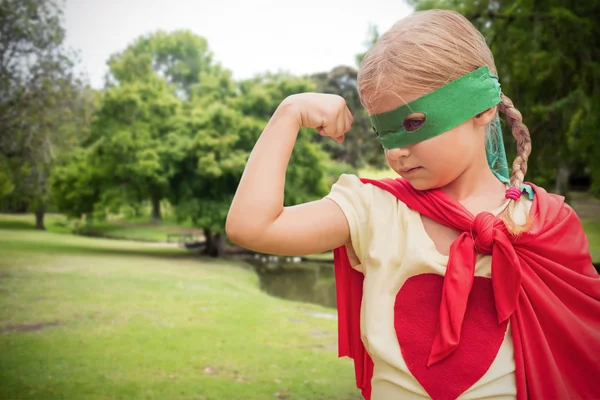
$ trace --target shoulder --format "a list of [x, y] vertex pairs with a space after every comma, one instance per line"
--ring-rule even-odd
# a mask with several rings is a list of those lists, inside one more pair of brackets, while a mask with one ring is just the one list
[[368, 202], [380, 201], [388, 202], [397, 200], [397, 198], [389, 192], [376, 185], [373, 185], [371, 180], [362, 179], [353, 174], [342, 174], [334, 184], [332, 187], [330, 193], [326, 196], [334, 200], [334, 201], [340, 197], [351, 198]]
[[394, 193], [393, 186], [385, 180], [374, 180], [362, 178], [352, 174], [342, 174], [337, 181], [332, 187], [330, 192], [326, 197], [337, 203], [347, 216], [357, 222], [366, 223], [380, 228], [382, 224], [389, 225], [390, 222], [398, 218], [402, 220], [406, 220], [406, 215], [410, 210], [404, 202], [400, 201]]
[[[407, 207], [388, 191], [369, 183], [353, 174], [342, 174], [332, 187], [330, 192], [326, 197], [336, 203], [342, 210], [346, 217], [350, 230], [352, 245], [358, 256], [363, 261], [372, 240], [384, 240], [383, 236], [391, 230], [398, 229], [403, 229], [404, 223], [406, 219]], [[400, 223], [391, 223], [396, 220]]]

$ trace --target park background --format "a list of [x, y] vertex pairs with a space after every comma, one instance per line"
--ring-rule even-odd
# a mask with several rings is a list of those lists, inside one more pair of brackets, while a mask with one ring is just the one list
[[[107, 1], [0, 0], [0, 355], [0, 399], [359, 399], [350, 360], [337, 358], [335, 295], [331, 254], [286, 258], [250, 253], [231, 244], [223, 233], [226, 214], [251, 148], [279, 102], [292, 93], [312, 91], [343, 95], [356, 120], [342, 145], [305, 129], [299, 136], [286, 177], [286, 206], [323, 197], [342, 172], [373, 178], [392, 176], [356, 94], [356, 70], [365, 51], [391, 23], [415, 9], [442, 8], [459, 10], [481, 30], [494, 53], [503, 90], [515, 102], [531, 132], [533, 144], [527, 179], [564, 196], [583, 221], [594, 263], [600, 263], [600, 33], [600, 1], [538, 0], [435, 0], [335, 2], [311, 1], [290, 5], [264, 0], [253, 2]], [[90, 36], [117, 47], [104, 58], [106, 48], [76, 48]], [[505, 141], [510, 161], [514, 156], [514, 142], [504, 122]], [[212, 43], [203, 32], [203, 24], [220, 27]], [[134, 36], [123, 43], [117, 41], [120, 30]], [[159, 7], [152, 19], [144, 17], [147, 8]], [[267, 36], [250, 35], [260, 28]]]

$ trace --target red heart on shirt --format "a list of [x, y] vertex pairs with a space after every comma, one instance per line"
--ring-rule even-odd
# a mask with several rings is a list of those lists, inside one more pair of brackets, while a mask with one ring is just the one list
[[410, 371], [434, 400], [455, 399], [480, 379], [488, 370], [495, 358], [504, 339], [508, 323], [498, 324], [491, 279], [480, 277], [475, 277], [462, 327], [459, 346], [445, 359], [428, 368], [427, 364], [438, 323], [444, 276], [434, 274], [421, 274], [408, 278], [396, 296], [394, 325], [403, 357]]

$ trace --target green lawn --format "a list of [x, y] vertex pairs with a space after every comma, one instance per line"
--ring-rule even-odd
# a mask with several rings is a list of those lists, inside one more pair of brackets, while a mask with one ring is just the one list
[[[45, 217], [45, 225], [47, 230], [51, 232], [71, 234], [77, 230], [79, 234], [88, 236], [134, 240], [154, 242], [163, 242], [167, 241], [167, 235], [181, 233], [190, 233], [200, 234], [201, 230], [184, 225], [179, 225], [174, 221], [167, 219], [165, 221], [154, 223], [149, 222], [149, 217], [134, 219], [126, 219], [113, 216], [106, 221], [98, 221], [88, 224], [80, 223], [78, 229], [76, 222], [70, 221], [62, 215], [58, 214], [47, 214]], [[0, 220], [0, 229], [33, 229], [35, 221], [33, 214], [2, 214]]]
[[600, 200], [591, 196], [587, 193], [581, 192], [570, 193], [570, 204], [579, 216], [589, 241], [592, 258], [595, 263], [600, 263]]
[[286, 301], [268, 296], [259, 290], [257, 276], [237, 263], [196, 258], [179, 249], [155, 244], [79, 237], [51, 232], [0, 228], [0, 384], [0, 399], [224, 399], [359, 399], [350, 360], [336, 358], [336, 320], [321, 315], [333, 317], [336, 311], [312, 305]]
[[593, 261], [598, 264], [600, 261], [600, 221], [587, 221], [583, 220], [582, 224], [588, 238], [590, 245], [590, 249]]
[[[278, 398], [301, 399], [361, 399], [355, 387], [351, 360], [337, 358], [335, 311], [317, 306], [281, 300], [268, 296], [259, 290], [257, 276], [239, 263], [201, 259], [175, 246], [122, 240], [100, 239], [69, 235], [72, 227], [62, 216], [49, 214], [45, 220], [49, 233], [33, 230], [33, 215], [0, 215], [0, 398], [7, 399], [263, 399]], [[151, 224], [140, 221], [112, 220], [105, 224], [95, 224], [94, 229], [136, 239], [164, 241], [167, 233], [185, 229], [170, 222]], [[579, 214], [589, 239], [594, 260], [600, 261], [600, 202], [582, 194], [572, 196], [572, 205]], [[381, 178], [385, 173], [367, 172], [360, 175]], [[330, 258], [332, 254], [324, 253], [314, 257]]]

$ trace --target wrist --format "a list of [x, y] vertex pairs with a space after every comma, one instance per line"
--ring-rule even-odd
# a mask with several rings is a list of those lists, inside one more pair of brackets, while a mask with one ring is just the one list
[[280, 120], [284, 120], [288, 122], [292, 123], [296, 126], [298, 131], [302, 126], [302, 117], [300, 109], [293, 99], [293, 95], [283, 100], [278, 107], [273, 115], [273, 119]]

